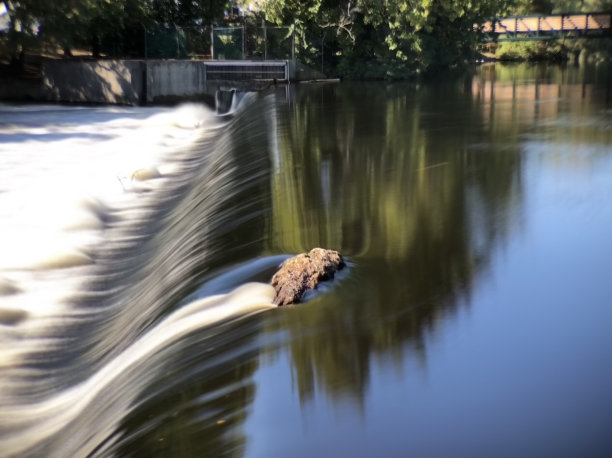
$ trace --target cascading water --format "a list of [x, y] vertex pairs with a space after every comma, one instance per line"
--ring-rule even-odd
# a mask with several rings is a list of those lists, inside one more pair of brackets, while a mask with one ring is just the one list
[[[241, 112], [256, 96], [250, 95], [221, 117], [201, 105], [188, 105], [173, 109], [123, 108], [0, 107], [1, 188], [0, 195], [2, 257], [0, 261], [0, 439], [2, 456], [81, 456], [111, 453], [120, 441], [116, 429], [161, 369], [159, 355], [194, 331], [272, 307], [272, 287], [262, 283], [243, 283], [272, 269], [279, 261], [278, 257], [260, 260], [205, 286], [205, 291], [196, 290], [208, 272], [221, 265], [226, 252], [250, 249], [223, 241], [242, 226], [250, 224], [265, 210], [267, 203], [238, 198], [255, 186], [262, 186], [269, 161], [264, 152], [240, 148], [240, 138], [265, 134], [261, 126], [240, 124]], [[232, 159], [236, 153], [253, 155], [250, 170], [244, 170]]]

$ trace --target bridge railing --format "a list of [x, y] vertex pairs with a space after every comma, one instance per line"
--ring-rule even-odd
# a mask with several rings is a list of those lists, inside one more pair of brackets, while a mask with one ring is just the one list
[[605, 12], [597, 13], [581, 13], [531, 16], [520, 16], [503, 18], [485, 23], [483, 27], [484, 32], [493, 35], [497, 35], [499, 39], [550, 39], [562, 37], [601, 36], [610, 34], [612, 22], [612, 13]]

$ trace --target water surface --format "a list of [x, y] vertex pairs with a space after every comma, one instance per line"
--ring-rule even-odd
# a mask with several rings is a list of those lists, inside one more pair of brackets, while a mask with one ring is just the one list
[[360, 84], [298, 88], [291, 103], [278, 108], [278, 164], [272, 176], [272, 206], [268, 250], [294, 252], [319, 244], [342, 250], [354, 263], [349, 275], [325, 295], [303, 307], [266, 315], [264, 337], [272, 341], [259, 359], [262, 366], [253, 378], [257, 393], [246, 426], [246, 456], [604, 456], [611, 454], [612, 397], [608, 393], [612, 380], [612, 287], [609, 281], [612, 246], [612, 83], [605, 69], [484, 66], [474, 78], [409, 85]]
[[[607, 456], [611, 455], [612, 387], [612, 289], [609, 264], [612, 254], [612, 85], [608, 68], [483, 66], [471, 77], [414, 83], [346, 83], [290, 86], [249, 98], [234, 115], [218, 120], [183, 155], [171, 180], [153, 192], [146, 216], [111, 212], [104, 248], [91, 249], [92, 268], [45, 335], [54, 348], [16, 360], [0, 380], [13, 387], [13, 397], [0, 399], [32, 426], [25, 454], [125, 456], [562, 456]], [[349, 259], [349, 268], [304, 305], [270, 310], [265, 289], [264, 284], [284, 257], [316, 246], [338, 249]], [[42, 405], [60, 410], [84, 387], [90, 387], [91, 402], [59, 431], [48, 433], [34, 418]], [[34, 383], [29, 389], [14, 389], [22, 379]], [[24, 129], [15, 133], [27, 141], [33, 133]], [[15, 334], [21, 325], [4, 323]]]

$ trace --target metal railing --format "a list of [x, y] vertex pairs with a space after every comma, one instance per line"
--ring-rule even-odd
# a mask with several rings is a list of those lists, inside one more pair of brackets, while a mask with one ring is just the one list
[[606, 12], [592, 13], [560, 14], [551, 15], [521, 16], [503, 18], [485, 23], [482, 30], [491, 36], [497, 36], [498, 41], [509, 40], [524, 40], [589, 37], [596, 37], [611, 36], [612, 13]]
[[252, 81], [288, 81], [290, 77], [288, 61], [211, 61], [205, 63], [205, 77], [207, 81], [224, 81], [228, 80], [235, 81], [247, 80]]
[[257, 27], [244, 24], [224, 27], [211, 26], [205, 27], [182, 27], [145, 29], [144, 58], [175, 59], [235, 60], [282, 60], [295, 58], [295, 43], [293, 35], [288, 27], [263, 26]]

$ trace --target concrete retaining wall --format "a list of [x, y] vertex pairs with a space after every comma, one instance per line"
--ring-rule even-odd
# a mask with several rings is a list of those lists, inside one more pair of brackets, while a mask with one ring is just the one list
[[43, 83], [43, 96], [47, 101], [60, 102], [128, 104], [132, 105], [142, 103], [146, 94], [144, 85], [145, 67], [144, 61], [132, 60], [67, 61], [63, 60], [47, 60], [42, 63]]
[[[212, 96], [219, 87], [235, 86], [239, 88], [249, 88], [249, 83], [261, 86], [261, 81], [257, 80], [249, 81], [248, 74], [241, 75], [236, 82], [229, 80], [211, 80], [207, 75], [207, 67], [211, 75], [216, 73], [211, 69], [229, 65], [227, 61], [148, 60], [107, 60], [85, 61], [45, 60], [42, 65], [43, 78], [42, 89], [43, 98], [47, 101], [59, 102], [124, 104], [133, 105], [146, 103], [169, 102]], [[291, 80], [295, 74], [295, 66], [288, 62], [277, 62], [286, 69], [281, 74]], [[246, 67], [250, 63], [242, 61], [239, 67]], [[252, 65], [263, 66], [261, 62]]]
[[205, 66], [203, 62], [199, 61], [179, 61], [151, 60], [147, 62], [147, 102], [153, 102], [159, 99], [175, 97], [194, 97], [208, 93], [206, 78]]

